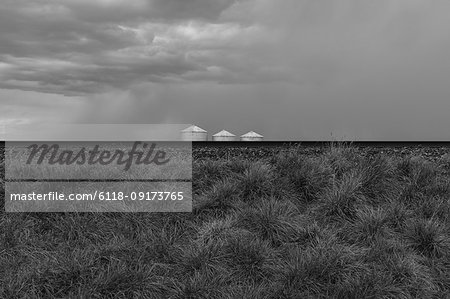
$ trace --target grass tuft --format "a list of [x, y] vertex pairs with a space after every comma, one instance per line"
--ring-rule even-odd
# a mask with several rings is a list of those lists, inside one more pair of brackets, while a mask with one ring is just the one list
[[354, 221], [345, 225], [341, 233], [342, 237], [351, 244], [358, 244], [370, 246], [372, 243], [381, 238], [388, 238], [392, 233], [387, 226], [387, 215], [385, 211], [379, 208], [375, 209], [370, 207], [365, 207], [357, 210], [357, 215]]
[[393, 166], [391, 161], [386, 157], [379, 154], [374, 156], [362, 158], [357, 167], [362, 177], [362, 190], [367, 199], [373, 204], [378, 205], [383, 203], [398, 192], [397, 183]]
[[230, 179], [224, 179], [214, 184], [210, 190], [199, 196], [198, 200], [194, 201], [193, 211], [196, 215], [201, 214], [205, 214], [211, 217], [219, 218], [239, 209], [239, 204], [240, 194], [238, 182], [234, 180]]
[[365, 201], [365, 197], [362, 191], [362, 176], [357, 172], [350, 172], [343, 176], [342, 180], [327, 190], [314, 208], [316, 217], [326, 222], [329, 221], [336, 221], [351, 220], [355, 218], [357, 210], [357, 208], [363, 205]]
[[343, 284], [352, 277], [354, 279], [363, 274], [366, 270], [364, 265], [357, 262], [357, 254], [347, 247], [334, 242], [326, 241], [322, 241], [306, 249], [296, 248], [292, 249], [286, 260], [282, 263], [282, 275], [279, 276], [277, 294], [279, 298], [322, 298], [336, 294], [337, 287]]
[[220, 180], [226, 177], [229, 173], [224, 166], [224, 162], [220, 161], [210, 160], [201, 160], [199, 161], [194, 161], [192, 170], [193, 182], [193, 190], [196, 193], [209, 188], [215, 183]]
[[238, 176], [239, 186], [238, 184], [238, 189], [240, 192], [241, 200], [245, 202], [253, 202], [261, 199], [270, 196], [274, 189], [274, 175], [273, 171], [272, 166], [266, 163], [262, 162], [257, 162], [252, 164], [246, 169], [242, 175]]
[[313, 202], [317, 200], [323, 190], [331, 185], [333, 176], [332, 170], [323, 158], [311, 158], [302, 156], [297, 154], [293, 151], [288, 151], [277, 156], [275, 162], [276, 170], [284, 185], [292, 186], [293, 190], [299, 194], [303, 200], [307, 203]]
[[421, 218], [409, 221], [405, 231], [405, 235], [409, 245], [412, 248], [422, 255], [433, 258], [450, 257], [450, 235], [448, 227], [437, 219], [430, 219], [426, 220]]
[[263, 239], [268, 241], [275, 246], [279, 246], [285, 243], [289, 243], [296, 242], [304, 237], [303, 225], [305, 224], [296, 206], [288, 201], [281, 202], [274, 199], [264, 200], [260, 205], [254, 207], [250, 207], [237, 213], [235, 226], [246, 229], [254, 233]]
[[258, 282], [270, 280], [274, 277], [277, 272], [277, 265], [280, 261], [278, 252], [266, 241], [253, 236], [248, 235], [246, 236], [238, 235], [238, 236], [230, 238], [224, 246], [224, 250], [226, 257], [226, 265], [230, 270], [235, 281], [243, 281]]

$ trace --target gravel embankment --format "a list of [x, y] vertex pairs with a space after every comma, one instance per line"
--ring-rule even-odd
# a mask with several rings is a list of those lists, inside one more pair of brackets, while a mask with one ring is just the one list
[[[255, 159], [268, 158], [284, 150], [295, 149], [301, 154], [310, 155], [319, 155], [329, 150], [329, 147], [310, 147], [306, 146], [294, 147], [273, 146], [267, 147], [212, 147], [214, 146], [203, 147], [194, 145], [193, 150], [193, 156], [195, 160], [208, 159], [223, 159], [239, 157], [246, 159]], [[428, 160], [437, 162], [447, 157], [450, 162], [450, 147], [354, 147], [359, 154], [364, 156], [378, 153], [396, 157], [420, 156]]]

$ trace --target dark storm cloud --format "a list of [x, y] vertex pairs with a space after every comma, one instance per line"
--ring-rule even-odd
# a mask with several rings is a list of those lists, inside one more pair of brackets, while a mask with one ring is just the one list
[[216, 20], [224, 10], [228, 8], [238, 0], [217, 0], [213, 1], [209, 0], [175, 0], [171, 1], [163, 0], [153, 0], [151, 6], [155, 10], [155, 15], [159, 15], [163, 18], [168, 19], [197, 19]]
[[[233, 4], [234, 0], [138, 0], [130, 2], [112, 0], [88, 1], [78, 0], [56, 1], [46, 0], [24, 1], [14, 1], [6, 0], [0, 9], [0, 38], [1, 88], [32, 90], [69, 94], [74, 93], [89, 93], [105, 91], [109, 88], [125, 88], [135, 83], [151, 81], [155, 82], [181, 80], [181, 75], [194, 71], [206, 70], [207, 66], [188, 58], [189, 49], [195, 46], [197, 33], [202, 34], [201, 23], [208, 21], [215, 22], [222, 12]], [[159, 37], [159, 42], [154, 42], [155, 36]]]
[[217, 20], [223, 11], [230, 7], [236, 2], [241, 0], [137, 0], [131, 1], [109, 0], [92, 1], [86, 0], [75, 0], [71, 1], [67, 1], [67, 5], [79, 19], [95, 22], [141, 22], [147, 19], [168, 22], [183, 20], [200, 19], [200, 20], [213, 21]]
[[[153, 57], [135, 57], [123, 59], [122, 57], [92, 57], [84, 64], [59, 61], [60, 60], [39, 60], [38, 62], [33, 59], [17, 59], [9, 57], [3, 60], [7, 63], [14, 63], [14, 68], [8, 72], [9, 77], [15, 79], [0, 81], [0, 88], [21, 88], [25, 90], [38, 90], [44, 92], [50, 92], [60, 93], [68, 95], [72, 93], [93, 93], [105, 91], [105, 86], [112, 86], [115, 88], [127, 88], [130, 84], [145, 81], [160, 81], [167, 76], [172, 76], [190, 71], [199, 70], [201, 69], [194, 64], [187, 61], [183, 55], [175, 54], [166, 54]], [[38, 85], [26, 85], [30, 82], [38, 82]]]

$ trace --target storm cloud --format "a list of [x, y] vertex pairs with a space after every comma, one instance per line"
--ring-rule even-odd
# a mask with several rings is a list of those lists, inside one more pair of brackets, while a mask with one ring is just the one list
[[272, 139], [330, 139], [330, 134], [339, 138], [375, 140], [450, 140], [448, 111], [450, 111], [450, 61], [449, 2], [442, 0], [353, 0], [331, 1], [296, 0], [145, 0], [128, 1], [108, 0], [89, 1], [85, 0], [5, 0], [0, 9], [0, 124], [47, 121], [61, 121], [99, 123], [195, 123], [213, 132], [224, 128], [239, 134], [252, 129]]

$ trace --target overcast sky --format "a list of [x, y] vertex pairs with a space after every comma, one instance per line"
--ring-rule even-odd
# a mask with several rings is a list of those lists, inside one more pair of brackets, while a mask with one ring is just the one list
[[137, 0], [2, 0], [0, 8], [0, 124], [54, 122], [89, 123], [194, 123], [213, 133], [225, 129], [239, 135], [252, 129], [270, 140], [308, 140], [341, 139], [364, 140], [450, 140], [450, 0]]

